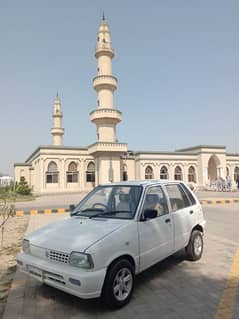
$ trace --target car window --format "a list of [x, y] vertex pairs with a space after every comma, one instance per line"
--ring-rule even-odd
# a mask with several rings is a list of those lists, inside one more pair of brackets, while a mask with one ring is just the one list
[[183, 184], [180, 184], [180, 185], [183, 189], [189, 198], [191, 202], [191, 205], [195, 205], [196, 203], [196, 201], [194, 197], [191, 192], [192, 191], [189, 191], [187, 187]]
[[86, 198], [82, 200], [72, 213], [72, 215], [92, 217], [96, 216], [99, 218], [117, 218], [132, 219], [134, 216], [137, 209], [141, 194], [142, 190], [142, 186], [134, 186], [109, 185], [105, 186], [99, 186], [86, 196]]
[[168, 213], [169, 212], [168, 207], [167, 200], [165, 195], [161, 187], [162, 186], [154, 186], [149, 189], [146, 194], [143, 209], [143, 211], [147, 209], [153, 209], [157, 210], [158, 216], [161, 216]]
[[176, 211], [182, 209], [191, 205], [189, 200], [186, 194], [183, 190], [179, 185], [180, 184], [167, 184], [166, 187], [169, 197], [172, 209], [172, 211]]

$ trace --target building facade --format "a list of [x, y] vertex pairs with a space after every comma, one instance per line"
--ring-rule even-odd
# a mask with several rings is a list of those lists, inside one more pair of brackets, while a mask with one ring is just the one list
[[97, 97], [97, 107], [90, 114], [90, 121], [96, 125], [97, 141], [93, 144], [86, 147], [73, 147], [63, 146], [63, 140], [64, 130], [62, 126], [62, 120], [63, 116], [61, 103], [58, 93], [54, 101], [53, 112], [53, 127], [51, 131], [53, 139], [53, 144], [49, 146], [39, 146], [27, 159], [24, 163], [18, 163], [14, 164], [15, 174], [15, 181], [19, 181], [22, 175], [37, 194], [87, 191], [96, 185], [111, 182], [115, 182], [123, 180], [148, 179], [175, 179], [197, 184], [201, 188], [214, 188], [219, 180], [228, 180], [231, 184], [232, 188], [236, 188], [236, 182], [239, 178], [239, 154], [226, 153], [226, 146], [202, 145], [178, 150], [173, 152], [129, 151], [127, 144], [118, 141], [116, 133], [117, 124], [122, 121], [122, 113], [114, 107], [114, 93], [117, 88], [117, 79], [112, 72], [112, 60], [115, 54], [111, 44], [109, 25], [103, 17], [99, 27], [95, 55], [98, 64], [96, 77], [92, 80]]

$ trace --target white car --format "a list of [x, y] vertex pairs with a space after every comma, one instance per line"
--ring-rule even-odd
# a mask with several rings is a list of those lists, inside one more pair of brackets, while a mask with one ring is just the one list
[[133, 292], [135, 275], [185, 247], [187, 259], [194, 261], [200, 259], [203, 251], [203, 237], [205, 222], [202, 209], [198, 200], [188, 187], [183, 182], [162, 180], [156, 181], [144, 181], [124, 182], [98, 186], [85, 197], [73, 210], [70, 217], [50, 224], [30, 234], [23, 241], [23, 252], [17, 255], [17, 263], [20, 270], [49, 285], [81, 298], [93, 298], [101, 296], [108, 306], [115, 308], [125, 305], [129, 300]]

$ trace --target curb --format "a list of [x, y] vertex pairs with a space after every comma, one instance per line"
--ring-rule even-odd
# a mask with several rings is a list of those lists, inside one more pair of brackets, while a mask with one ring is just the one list
[[[49, 214], [53, 214], [60, 213], [58, 214], [68, 213], [70, 212], [68, 208], [60, 208], [56, 209], [52, 209], [36, 210], [31, 210], [27, 211], [21, 210], [16, 210], [16, 216], [32, 215], [45, 214], [45, 215]], [[200, 200], [200, 204], [202, 205], [213, 204], [222, 204], [239, 203], [239, 198], [235, 199], [222, 199], [218, 200], [214, 199], [208, 200]]]
[[58, 214], [68, 213], [69, 211], [69, 209], [61, 208], [57, 208], [59, 209], [52, 209], [36, 210], [25, 211], [23, 210], [16, 210], [16, 216], [33, 215], [44, 214], [46, 215], [60, 213]]
[[226, 204], [235, 203], [239, 203], [239, 198], [237, 199], [222, 199], [218, 200], [214, 199], [208, 200], [200, 200], [201, 205], [210, 204]]

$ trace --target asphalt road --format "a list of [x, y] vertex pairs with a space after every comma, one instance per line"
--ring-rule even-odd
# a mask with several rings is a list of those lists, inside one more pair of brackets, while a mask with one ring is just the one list
[[207, 205], [203, 206], [204, 208], [205, 217], [207, 221], [207, 225], [206, 232], [212, 235], [218, 236], [218, 237], [234, 241], [239, 244], [239, 232], [238, 228], [239, 224], [239, 204], [219, 204], [217, 205]]
[[[184, 259], [184, 253], [180, 252], [159, 263], [137, 276], [134, 295], [130, 303], [124, 308], [114, 312], [110, 311], [103, 306], [99, 300], [93, 300], [85, 301], [39, 283], [34, 279], [18, 272], [16, 274], [9, 297], [4, 319], [16, 318], [21, 319], [50, 319], [54, 318], [63, 319], [67, 318], [78, 319], [113, 319], [129, 319], [133, 317], [140, 319], [150, 318], [173, 319], [239, 319], [239, 258], [235, 258], [239, 243], [239, 234], [238, 230], [239, 220], [239, 204], [205, 205], [204, 210], [207, 223], [204, 252], [202, 259], [194, 263]], [[60, 214], [31, 216], [30, 222], [32, 230], [54, 219], [65, 218]], [[230, 270], [234, 263], [233, 277], [230, 281]]]

